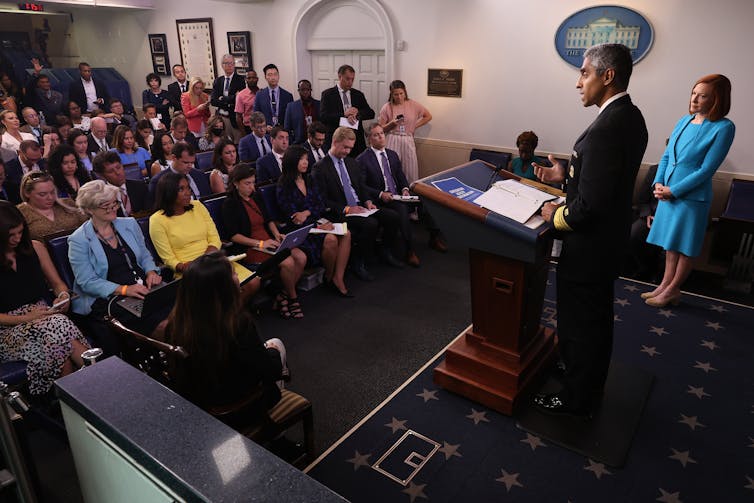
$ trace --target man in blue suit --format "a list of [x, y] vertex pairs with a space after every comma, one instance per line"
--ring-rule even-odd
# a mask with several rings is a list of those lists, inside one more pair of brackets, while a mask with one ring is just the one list
[[42, 157], [42, 150], [39, 144], [33, 140], [25, 140], [20, 143], [18, 151], [18, 157], [12, 159], [5, 163], [6, 183], [6, 189], [15, 195], [20, 188], [20, 184], [23, 177], [26, 173], [33, 171], [46, 171], [46, 161]]
[[314, 122], [318, 120], [320, 101], [312, 98], [312, 86], [310, 82], [304, 79], [298, 82], [298, 90], [300, 98], [289, 105], [286, 109], [284, 124], [285, 129], [289, 131], [291, 135], [291, 144], [300, 144], [305, 142], [307, 138], [307, 128]]
[[260, 112], [253, 112], [250, 118], [250, 124], [252, 129], [252, 133], [243, 137], [239, 142], [238, 149], [238, 157], [243, 162], [252, 162], [272, 151], [269, 135], [267, 133], [267, 126], [265, 116]]
[[201, 197], [212, 194], [207, 174], [195, 168], [194, 169], [195, 157], [195, 150], [190, 144], [183, 142], [178, 142], [173, 147], [172, 152], [175, 158], [171, 167], [154, 176], [150, 182], [149, 191], [150, 206], [152, 206], [156, 195], [156, 188], [160, 178], [166, 173], [171, 171], [177, 173], [183, 174], [187, 176], [192, 194], [192, 199], [197, 200]]
[[284, 120], [287, 106], [293, 101], [293, 97], [291, 93], [281, 87], [278, 86], [279, 74], [277, 67], [273, 64], [269, 64], [263, 68], [265, 79], [268, 84], [267, 88], [261, 89], [256, 93], [253, 111], [258, 111], [263, 113], [269, 126], [274, 126], [281, 124]]
[[278, 125], [272, 128], [270, 135], [272, 146], [272, 151], [256, 160], [256, 185], [259, 186], [276, 182], [280, 176], [282, 171], [282, 158], [289, 144], [289, 136], [287, 131]]
[[408, 214], [416, 207], [405, 202], [392, 200], [394, 195], [410, 196], [409, 184], [403, 171], [401, 162], [396, 152], [386, 148], [386, 140], [383, 128], [378, 123], [372, 123], [366, 129], [367, 139], [370, 146], [355, 159], [361, 165], [366, 174], [366, 189], [370, 199], [376, 202], [380, 208], [389, 208], [397, 212], [400, 218], [400, 230], [405, 243], [406, 251], [406, 262], [413, 267], [419, 267], [420, 261], [414, 250], [412, 240], [412, 225]]

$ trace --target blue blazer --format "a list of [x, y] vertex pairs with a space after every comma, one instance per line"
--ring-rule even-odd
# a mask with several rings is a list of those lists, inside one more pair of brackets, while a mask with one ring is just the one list
[[[238, 148], [238, 156], [240, 161], [245, 162], [250, 162], [255, 161], [261, 156], [254, 133], [245, 136], [239, 141]], [[270, 145], [270, 152], [271, 150], [271, 140], [270, 136], [266, 134], [265, 137], [268, 145]]]
[[[255, 96], [253, 111], [258, 111], [264, 114], [268, 125], [273, 125], [272, 118], [273, 119], [269, 88], [263, 88], [258, 91]], [[278, 106], [278, 121], [281, 126], [284, 120], [287, 106], [293, 102], [293, 95], [281, 87], [278, 86], [278, 97], [279, 101]]]
[[[105, 252], [94, 230], [91, 219], [83, 224], [68, 237], [68, 257], [75, 279], [73, 291], [80, 296], [72, 301], [73, 312], [83, 315], [91, 313], [91, 306], [97, 298], [106, 298], [113, 293], [119, 285], [107, 280], [108, 268], [108, 263]], [[139, 225], [134, 218], [116, 218], [113, 223], [115, 229], [134, 253], [138, 264], [146, 272], [153, 271], [160, 272], [152, 256], [146, 247], [145, 240]]]
[[[726, 118], [714, 122], [706, 120], [700, 125], [689, 124], [695, 115], [686, 115], [676, 124], [660, 162], [653, 184], [660, 183], [669, 187], [672, 193], [676, 198], [710, 203], [712, 199], [712, 177], [727, 155], [735, 135], [735, 124]], [[687, 144], [678, 144], [679, 136], [688, 127], [694, 127], [698, 129], [693, 141]]]
[[[290, 144], [300, 144], [305, 142], [308, 136], [306, 129], [304, 126], [304, 112], [303, 105], [301, 100], [296, 100], [286, 107], [284, 123], [284, 128], [293, 133]], [[320, 102], [319, 100], [313, 99], [315, 120], [319, 116]]]
[[[366, 173], [366, 183], [367, 191], [372, 201], [379, 201], [379, 193], [385, 190], [385, 183], [381, 165], [375, 153], [371, 148], [368, 148], [356, 158]], [[385, 150], [393, 180], [395, 184], [397, 193], [401, 194], [403, 188], [409, 188], [408, 182], [403, 171], [401, 162], [396, 152], [386, 148]]]
[[256, 186], [258, 186], [277, 181], [281, 174], [281, 170], [276, 159], [274, 152], [270, 152], [256, 160]]

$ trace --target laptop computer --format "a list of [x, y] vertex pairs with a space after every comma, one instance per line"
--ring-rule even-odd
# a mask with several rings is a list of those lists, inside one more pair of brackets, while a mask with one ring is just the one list
[[273, 255], [283, 250], [297, 247], [305, 240], [310, 231], [314, 226], [316, 224], [311, 224], [288, 233], [278, 247], [273, 251], [265, 249], [260, 251]]
[[117, 302], [118, 305], [130, 313], [139, 318], [149, 315], [165, 307], [174, 303], [177, 294], [177, 290], [180, 280], [177, 279], [169, 282], [164, 282], [154, 287], [145, 295], [144, 299], [139, 299], [132, 297], [126, 297], [120, 298]]

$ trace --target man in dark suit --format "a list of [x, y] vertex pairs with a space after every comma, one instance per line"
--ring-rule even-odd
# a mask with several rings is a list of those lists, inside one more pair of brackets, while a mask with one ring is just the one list
[[148, 187], [143, 181], [126, 179], [125, 172], [118, 154], [113, 151], [105, 151], [97, 154], [93, 160], [93, 170], [99, 178], [103, 179], [109, 184], [118, 188], [120, 192], [118, 199], [120, 207], [118, 210], [118, 217], [131, 216], [149, 210], [148, 201]]
[[340, 127], [335, 130], [331, 147], [327, 156], [314, 166], [312, 173], [321, 191], [327, 209], [326, 218], [334, 222], [342, 222], [348, 219], [348, 227], [352, 234], [351, 270], [360, 280], [371, 281], [375, 277], [366, 269], [366, 262], [372, 255], [380, 225], [383, 229], [383, 240], [380, 252], [383, 260], [390, 265], [399, 268], [404, 265], [393, 257], [391, 251], [398, 230], [399, 216], [394, 210], [383, 208], [369, 216], [363, 217], [356, 214], [378, 209], [369, 197], [365, 181], [365, 172], [354, 158], [347, 157], [355, 143], [355, 132], [349, 127]]
[[178, 112], [182, 111], [181, 100], [181, 94], [188, 91], [189, 81], [184, 67], [180, 64], [175, 64], [172, 68], [173, 75], [176, 81], [168, 85], [167, 89], [169, 96], [170, 106], [173, 108], [174, 112]]
[[409, 184], [403, 171], [401, 162], [396, 152], [386, 148], [386, 140], [383, 128], [378, 123], [372, 123], [366, 129], [367, 139], [370, 146], [356, 158], [364, 170], [366, 175], [365, 181], [368, 195], [371, 200], [376, 202], [380, 208], [389, 208], [397, 212], [400, 218], [400, 229], [404, 240], [406, 251], [406, 262], [413, 267], [419, 267], [420, 261], [413, 247], [412, 234], [412, 225], [408, 214], [417, 206], [402, 202], [393, 200], [394, 195], [410, 195]]
[[82, 113], [91, 112], [98, 108], [107, 111], [106, 107], [110, 97], [104, 84], [97, 80], [92, 78], [92, 71], [91, 67], [88, 63], [82, 62], [78, 66], [81, 78], [72, 82], [69, 87], [69, 100], [76, 102], [81, 107]]
[[308, 128], [308, 140], [303, 143], [303, 147], [308, 151], [309, 171], [318, 162], [326, 156], [325, 151], [323, 147], [327, 131], [327, 128], [320, 122], [313, 122]]
[[269, 126], [282, 125], [284, 120], [287, 106], [294, 101], [292, 94], [278, 85], [279, 79], [279, 73], [277, 67], [273, 64], [269, 64], [264, 67], [263, 72], [269, 87], [261, 89], [256, 93], [253, 110], [263, 113]]
[[20, 131], [32, 134], [35, 136], [39, 145], [43, 146], [43, 134], [50, 131], [44, 131], [44, 128], [41, 124], [39, 115], [35, 109], [31, 107], [24, 107], [21, 111], [21, 115], [25, 123], [25, 125], [20, 128]]
[[567, 180], [567, 195], [565, 204], [545, 203], [541, 215], [560, 232], [563, 244], [557, 270], [557, 305], [559, 348], [564, 370], [562, 377], [563, 388], [557, 393], [535, 395], [534, 404], [547, 413], [589, 416], [599, 406], [608, 372], [612, 350], [614, 285], [622, 264], [623, 253], [627, 246], [632, 216], [631, 202], [635, 179], [647, 145], [648, 135], [643, 117], [626, 92], [632, 71], [631, 50], [620, 44], [600, 44], [585, 51], [577, 85], [584, 107], [597, 105], [600, 109], [597, 117], [575, 143], [567, 171], [551, 156], [552, 168], [535, 164], [535, 174], [546, 183]]
[[56, 117], [63, 112], [63, 94], [53, 89], [48, 75], [41, 73], [43, 68], [40, 62], [37, 58], [32, 58], [33, 71], [26, 84], [26, 95], [25, 102], [31, 106], [44, 116], [45, 121], [48, 126], [52, 126], [56, 125]]
[[239, 142], [238, 149], [238, 157], [243, 162], [252, 162], [272, 151], [272, 149], [269, 136], [267, 130], [266, 120], [264, 116], [261, 112], [253, 112], [250, 118], [252, 133], [243, 137]]
[[88, 152], [95, 154], [109, 150], [111, 146], [111, 139], [108, 134], [107, 124], [106, 120], [101, 117], [96, 117], [91, 120], [91, 128], [89, 134], [87, 135], [88, 141]]
[[298, 84], [298, 91], [301, 98], [293, 102], [286, 108], [284, 124], [285, 129], [291, 133], [291, 144], [300, 144], [305, 142], [307, 137], [307, 130], [309, 126], [318, 120], [320, 105], [320, 101], [312, 98], [312, 84], [307, 80], [301, 80]]
[[188, 123], [185, 117], [181, 115], [177, 115], [171, 121], [171, 128], [170, 132], [175, 144], [181, 142], [189, 144], [193, 147], [194, 151], [198, 151], [198, 140], [194, 134], [189, 132], [188, 127]]
[[[213, 85], [213, 89], [211, 95], [211, 105], [218, 108], [217, 113], [229, 121], [233, 128], [241, 127], [242, 130], [244, 125], [237, 125], [236, 121], [235, 112], [236, 93], [244, 89], [246, 86], [244, 78], [236, 73], [234, 67], [234, 58], [229, 54], [225, 54], [222, 58], [222, 66], [224, 74], [216, 79]], [[226, 129], [229, 130], [228, 125], [226, 123]]]
[[12, 190], [17, 190], [20, 186], [22, 177], [26, 174], [32, 171], [46, 171], [46, 161], [42, 157], [42, 150], [39, 144], [34, 140], [25, 140], [20, 143], [18, 151], [18, 157], [11, 159], [5, 164], [6, 184]]
[[276, 126], [271, 129], [270, 135], [272, 147], [272, 151], [256, 160], [256, 185], [259, 186], [271, 183], [276, 182], [280, 176], [282, 171], [282, 158], [289, 144], [288, 132], [280, 126]]
[[[324, 90], [321, 95], [320, 114], [320, 120], [328, 127], [330, 132], [339, 127], [341, 118], [346, 118], [351, 126], [356, 130], [356, 144], [350, 155], [354, 158], [366, 148], [362, 120], [372, 120], [375, 116], [375, 112], [369, 105], [363, 93], [352, 87], [355, 76], [355, 69], [349, 65], [342, 65], [338, 70], [338, 83], [335, 87]], [[328, 136], [327, 140], [328, 144], [330, 140]]]
[[13, 204], [20, 204], [21, 202], [19, 188], [7, 182], [5, 167], [1, 158], [0, 159], [0, 200], [4, 200], [12, 203]]
[[156, 194], [156, 188], [160, 178], [166, 173], [171, 171], [177, 173], [183, 174], [187, 176], [192, 194], [192, 199], [197, 200], [201, 197], [209, 195], [212, 193], [209, 182], [208, 174], [194, 168], [195, 160], [195, 150], [190, 144], [183, 142], [174, 144], [172, 152], [175, 158], [171, 167], [162, 171], [152, 178], [149, 185], [149, 196], [150, 206], [154, 201]]

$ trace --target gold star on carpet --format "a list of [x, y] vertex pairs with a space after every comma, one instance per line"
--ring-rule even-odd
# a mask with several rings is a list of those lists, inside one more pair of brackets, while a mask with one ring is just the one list
[[715, 331], [717, 331], [724, 328], [724, 327], [717, 322], [706, 321], [705, 326], [706, 327], [711, 328]]
[[443, 442], [443, 447], [437, 450], [444, 454], [447, 460], [454, 456], [459, 457], [463, 456], [457, 451], [461, 444], [450, 444], [444, 441]]
[[670, 493], [661, 488], [658, 489], [661, 493], [660, 497], [657, 498], [656, 501], [660, 501], [664, 503], [683, 503], [680, 499], [680, 492]]
[[694, 459], [690, 457], [690, 451], [678, 451], [672, 447], [671, 450], [673, 453], [669, 458], [679, 461], [685, 469], [687, 464], [691, 463], [695, 464], [697, 463]]
[[426, 484], [414, 484], [413, 482], [409, 482], [409, 487], [405, 488], [401, 492], [408, 494], [410, 497], [410, 502], [413, 503], [416, 498], [421, 498], [428, 499], [428, 497], [424, 494], [423, 490], [426, 486]]
[[384, 425], [384, 426], [392, 428], [392, 432], [394, 435], [397, 431], [402, 430], [407, 430], [405, 424], [408, 420], [399, 420], [394, 417], [393, 416], [391, 422]]
[[651, 327], [649, 331], [654, 333], [658, 335], [659, 336], [665, 335], [671, 333], [667, 331], [662, 327], [658, 327], [652, 326]]
[[618, 304], [622, 306], [623, 307], [625, 307], [631, 304], [628, 299], [620, 298], [616, 298], [614, 301], [615, 304]]
[[717, 371], [717, 369], [713, 367], [712, 367], [710, 363], [704, 363], [697, 361], [693, 368], [697, 368], [703, 370], [705, 373], [709, 373], [711, 371]]
[[519, 441], [523, 443], [527, 443], [531, 447], [532, 451], [535, 451], [537, 447], [546, 447], [547, 445], [541, 441], [540, 437], [527, 433], [525, 439]]
[[705, 392], [703, 387], [694, 387], [690, 385], [689, 384], [687, 393], [697, 396], [697, 398], [701, 399], [706, 396], [708, 397], [712, 395]]
[[619, 322], [624, 321], [616, 314], [614, 314], [614, 322]]
[[509, 473], [505, 470], [501, 468], [502, 476], [494, 480], [501, 482], [506, 485], [507, 492], [509, 492], [513, 486], [524, 487], [518, 480], [519, 473]]
[[721, 346], [717, 345], [714, 341], [711, 341], [703, 340], [701, 344], [703, 346], [711, 350], [715, 350]]
[[658, 351], [657, 351], [655, 347], [648, 347], [644, 345], [642, 345], [641, 353], [642, 352], [646, 352], [649, 356], [653, 357], [662, 354]]
[[748, 484], [743, 487], [745, 488], [754, 490], [754, 479], [748, 476], [747, 475], [746, 478], [748, 482]]
[[660, 309], [658, 313], [658, 315], [663, 316], [669, 319], [670, 317], [677, 316], [669, 309]]
[[473, 420], [475, 425], [478, 425], [480, 421], [481, 422], [489, 422], [489, 419], [487, 419], [485, 411], [478, 411], [473, 408], [470, 410], [472, 410], [471, 414], [467, 415], [466, 417]]
[[682, 423], [688, 425], [692, 431], [695, 431], [696, 427], [703, 427], [707, 426], [697, 420], [697, 416], [686, 416], [683, 414], [681, 414], [682, 419], [677, 422]]
[[715, 311], [719, 313], [727, 312], [728, 311], [724, 306], [720, 305], [710, 305], [709, 309]]
[[436, 396], [437, 390], [434, 390], [430, 391], [425, 388], [423, 388], [423, 392], [415, 395], [423, 398], [425, 403], [429, 401], [430, 400], [438, 400], [440, 399]]
[[366, 467], [370, 466], [368, 459], [372, 454], [361, 454], [356, 450], [353, 458], [346, 460], [348, 462], [354, 464], [354, 471], [358, 470], [362, 466]]
[[584, 466], [584, 470], [593, 472], [598, 480], [604, 475], [608, 475], [612, 473], [605, 468], [603, 463], [597, 463], [590, 459], [588, 459], [589, 466]]
[[639, 288], [638, 287], [634, 285], [626, 284], [623, 288], [628, 291], [635, 292], [639, 290]]

